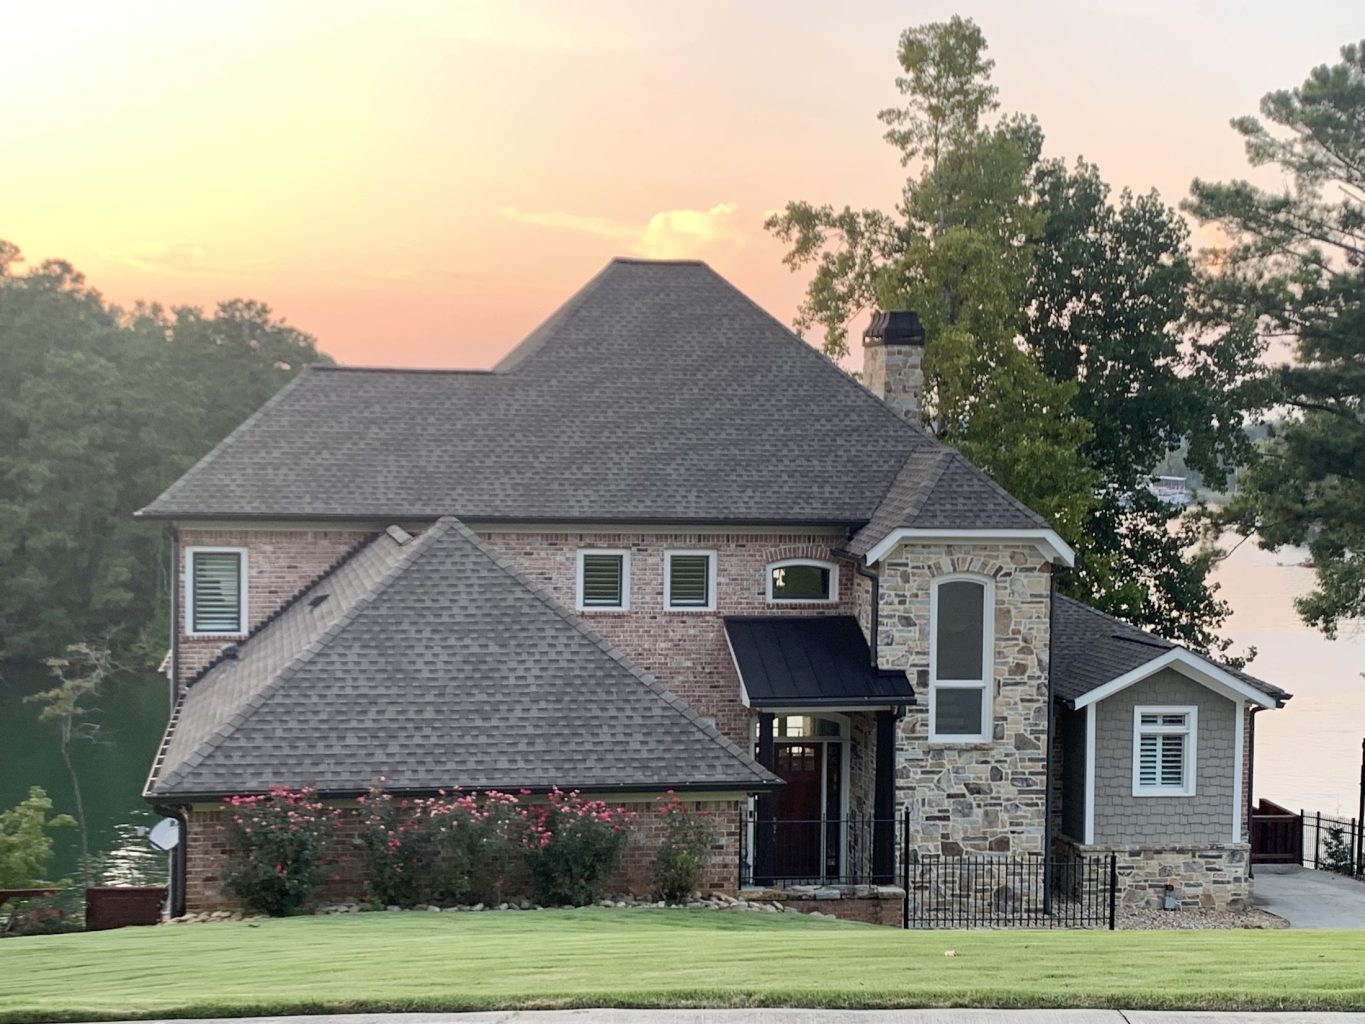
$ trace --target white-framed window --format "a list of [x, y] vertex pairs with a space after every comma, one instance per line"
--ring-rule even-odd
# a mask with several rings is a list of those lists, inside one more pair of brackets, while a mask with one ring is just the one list
[[630, 601], [630, 551], [623, 549], [604, 549], [590, 548], [578, 550], [577, 567], [577, 606], [580, 611], [608, 610], [621, 611], [628, 610]]
[[930, 650], [929, 738], [931, 742], [983, 742], [992, 739], [993, 709], [994, 583], [989, 578], [972, 575], [955, 575], [936, 578], [930, 586]]
[[216, 547], [194, 546], [185, 549], [185, 634], [192, 636], [241, 636], [247, 632], [248, 614], [248, 600], [247, 549], [238, 547]]
[[808, 559], [790, 559], [769, 564], [766, 568], [766, 598], [770, 603], [787, 604], [809, 604], [838, 602], [839, 567], [833, 562]]
[[664, 605], [667, 610], [688, 611], [714, 611], [716, 607], [716, 552], [708, 550], [667, 550], [664, 554]]
[[1194, 706], [1135, 706], [1134, 711], [1133, 775], [1133, 796], [1194, 796], [1198, 707]]

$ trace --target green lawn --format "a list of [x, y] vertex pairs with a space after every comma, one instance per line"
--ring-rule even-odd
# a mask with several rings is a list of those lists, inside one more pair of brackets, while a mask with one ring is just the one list
[[1365, 932], [1236, 931], [1232, 932], [909, 932], [821, 919], [698, 911], [590, 910], [489, 914], [379, 913], [228, 924], [176, 926], [0, 941], [0, 1022], [172, 1016], [211, 1016], [334, 1011], [429, 1010], [594, 1006], [968, 1006], [1325, 1009], [1365, 1009]]

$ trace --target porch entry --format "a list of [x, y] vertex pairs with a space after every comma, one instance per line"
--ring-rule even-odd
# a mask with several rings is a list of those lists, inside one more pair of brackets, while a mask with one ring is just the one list
[[773, 874], [779, 878], [817, 882], [842, 876], [847, 844], [845, 824], [847, 792], [844, 767], [847, 763], [848, 722], [834, 717], [782, 716], [774, 719], [773, 771], [785, 784], [773, 797]]

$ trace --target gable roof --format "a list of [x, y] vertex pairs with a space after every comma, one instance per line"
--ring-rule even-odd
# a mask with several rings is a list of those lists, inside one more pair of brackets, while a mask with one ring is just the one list
[[[446, 514], [474, 520], [757, 523], [860, 525], [872, 517], [911, 455], [921, 453], [932, 462], [946, 451], [702, 263], [615, 260], [489, 372], [414, 371], [312, 367], [301, 374], [139, 514], [165, 518], [433, 519]], [[1038, 519], [963, 460], [951, 464], [925, 515], [963, 526], [985, 520], [1033, 526]]]
[[1051, 664], [1053, 695], [1071, 706], [1083, 705], [1101, 697], [1112, 684], [1123, 685], [1169, 666], [1210, 679], [1230, 678], [1230, 686], [1245, 688], [1273, 704], [1282, 704], [1292, 696], [1274, 685], [1200, 655], [1065, 596], [1054, 594], [1052, 601]]
[[966, 530], [981, 533], [1026, 531], [1037, 536], [1045, 548], [1069, 564], [1073, 560], [1071, 550], [1042, 517], [1026, 507], [955, 450], [943, 445], [928, 449], [917, 449], [908, 455], [869, 521], [853, 536], [845, 548], [849, 554], [873, 562], [879, 560], [897, 535], [931, 536], [936, 533]]
[[313, 785], [329, 795], [363, 791], [382, 777], [391, 789], [486, 788], [678, 789], [756, 790], [777, 781], [696, 712], [521, 576], [457, 520], [446, 517], [407, 544], [384, 532], [312, 586], [277, 617], [185, 690], [146, 788], [149, 799], [184, 799], [263, 791], [271, 785]]

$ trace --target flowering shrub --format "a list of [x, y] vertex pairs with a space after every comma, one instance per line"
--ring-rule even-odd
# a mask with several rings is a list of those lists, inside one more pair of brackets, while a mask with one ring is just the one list
[[360, 803], [361, 836], [365, 852], [367, 886], [372, 898], [380, 903], [408, 906], [424, 903], [465, 903], [500, 900], [512, 847], [508, 831], [515, 818], [516, 797], [491, 790], [479, 796], [456, 792], [425, 799], [400, 799], [376, 787]]
[[308, 900], [323, 880], [325, 864], [338, 826], [339, 811], [317, 801], [315, 790], [272, 787], [267, 795], [225, 797], [230, 819], [221, 827], [227, 834], [229, 850], [221, 872], [224, 886], [252, 910], [280, 917], [294, 912]]
[[654, 884], [658, 898], [671, 902], [680, 902], [689, 898], [698, 888], [718, 836], [715, 822], [708, 812], [692, 810], [671, 791], [660, 800], [659, 812], [662, 817], [664, 836], [657, 851], [653, 869]]
[[585, 905], [600, 897], [602, 885], [618, 865], [628, 839], [627, 827], [635, 816], [621, 807], [611, 808], [601, 800], [584, 800], [576, 790], [568, 793], [555, 789], [549, 794], [547, 803], [519, 807], [516, 812], [521, 824], [520, 838], [537, 896], [544, 903], [554, 905]]

